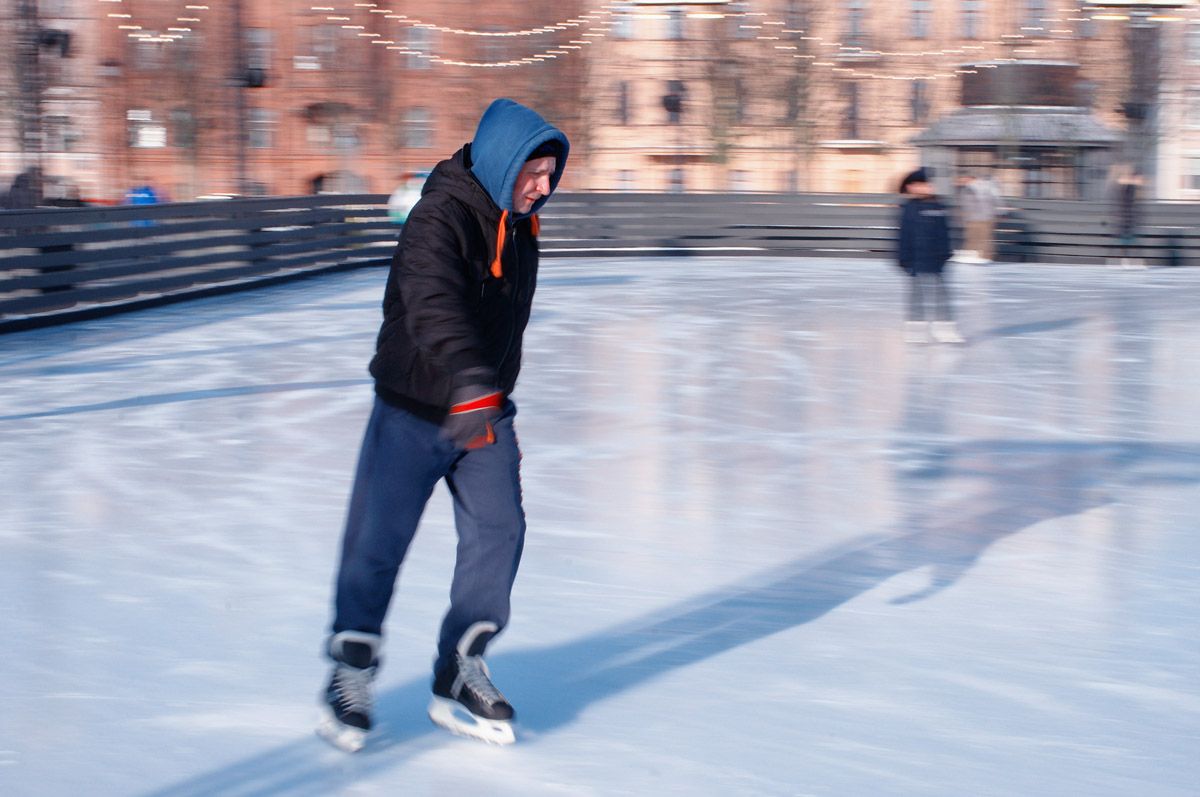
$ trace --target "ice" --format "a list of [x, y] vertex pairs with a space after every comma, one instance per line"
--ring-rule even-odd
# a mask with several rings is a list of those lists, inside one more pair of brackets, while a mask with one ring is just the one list
[[0, 795], [748, 795], [1195, 795], [1200, 726], [1200, 270], [1018, 265], [958, 268], [952, 279], [965, 347], [903, 343], [904, 276], [883, 262], [815, 259], [631, 258], [544, 261], [517, 396], [529, 534], [509, 628], [488, 653], [494, 679], [519, 711], [519, 743], [500, 750], [438, 731], [425, 716], [436, 630], [446, 603], [455, 542], [447, 495], [437, 492], [403, 571], [387, 627], [375, 742], [353, 757], [314, 737], [333, 569], [352, 470], [372, 396], [366, 369], [377, 328], [385, 271], [364, 270], [68, 326], [0, 336], [0, 633]]

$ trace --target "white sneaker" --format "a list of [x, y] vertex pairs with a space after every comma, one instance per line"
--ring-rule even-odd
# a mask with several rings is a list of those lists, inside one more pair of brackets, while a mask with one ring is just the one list
[[958, 330], [954, 321], [936, 321], [931, 323], [931, 333], [934, 340], [941, 343], [947, 343], [960, 344], [966, 342]]
[[907, 321], [905, 325], [905, 340], [909, 343], [925, 343], [929, 342], [929, 327], [926, 321]]

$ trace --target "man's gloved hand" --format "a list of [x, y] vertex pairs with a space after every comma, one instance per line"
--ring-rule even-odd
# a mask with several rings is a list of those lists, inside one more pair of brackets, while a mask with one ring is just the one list
[[493, 423], [501, 415], [504, 402], [503, 392], [488, 387], [475, 385], [455, 389], [451, 396], [451, 406], [442, 427], [442, 435], [461, 449], [471, 450], [495, 443]]

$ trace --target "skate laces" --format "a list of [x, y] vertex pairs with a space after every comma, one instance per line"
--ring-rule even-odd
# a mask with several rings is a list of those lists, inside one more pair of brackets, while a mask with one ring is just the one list
[[374, 666], [361, 669], [342, 664], [336, 667], [333, 679], [333, 687], [342, 708], [346, 713], [353, 713], [370, 714], [372, 699], [370, 688], [375, 671]]
[[460, 656], [458, 678], [463, 688], [467, 689], [482, 702], [488, 705], [507, 702], [504, 697], [490, 680], [490, 673], [486, 664], [480, 656]]

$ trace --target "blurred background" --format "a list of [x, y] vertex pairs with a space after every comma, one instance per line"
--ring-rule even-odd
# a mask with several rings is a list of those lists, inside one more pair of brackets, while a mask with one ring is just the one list
[[531, 105], [567, 132], [574, 145], [564, 188], [573, 190], [671, 192], [887, 192], [909, 168], [931, 164], [943, 182], [966, 169], [992, 170], [1004, 195], [1031, 198], [1102, 199], [1116, 167], [1143, 174], [1147, 199], [1200, 199], [1200, 15], [1187, 0], [1090, 3], [1067, 0], [699, 0], [689, 2], [574, 0], [397, 0], [391, 3], [221, 0], [210, 5], [182, 0], [2, 0], [0, 85], [0, 186], [9, 207], [345, 192], [390, 193], [411, 183], [470, 138], [479, 115], [490, 99], [505, 95]]

